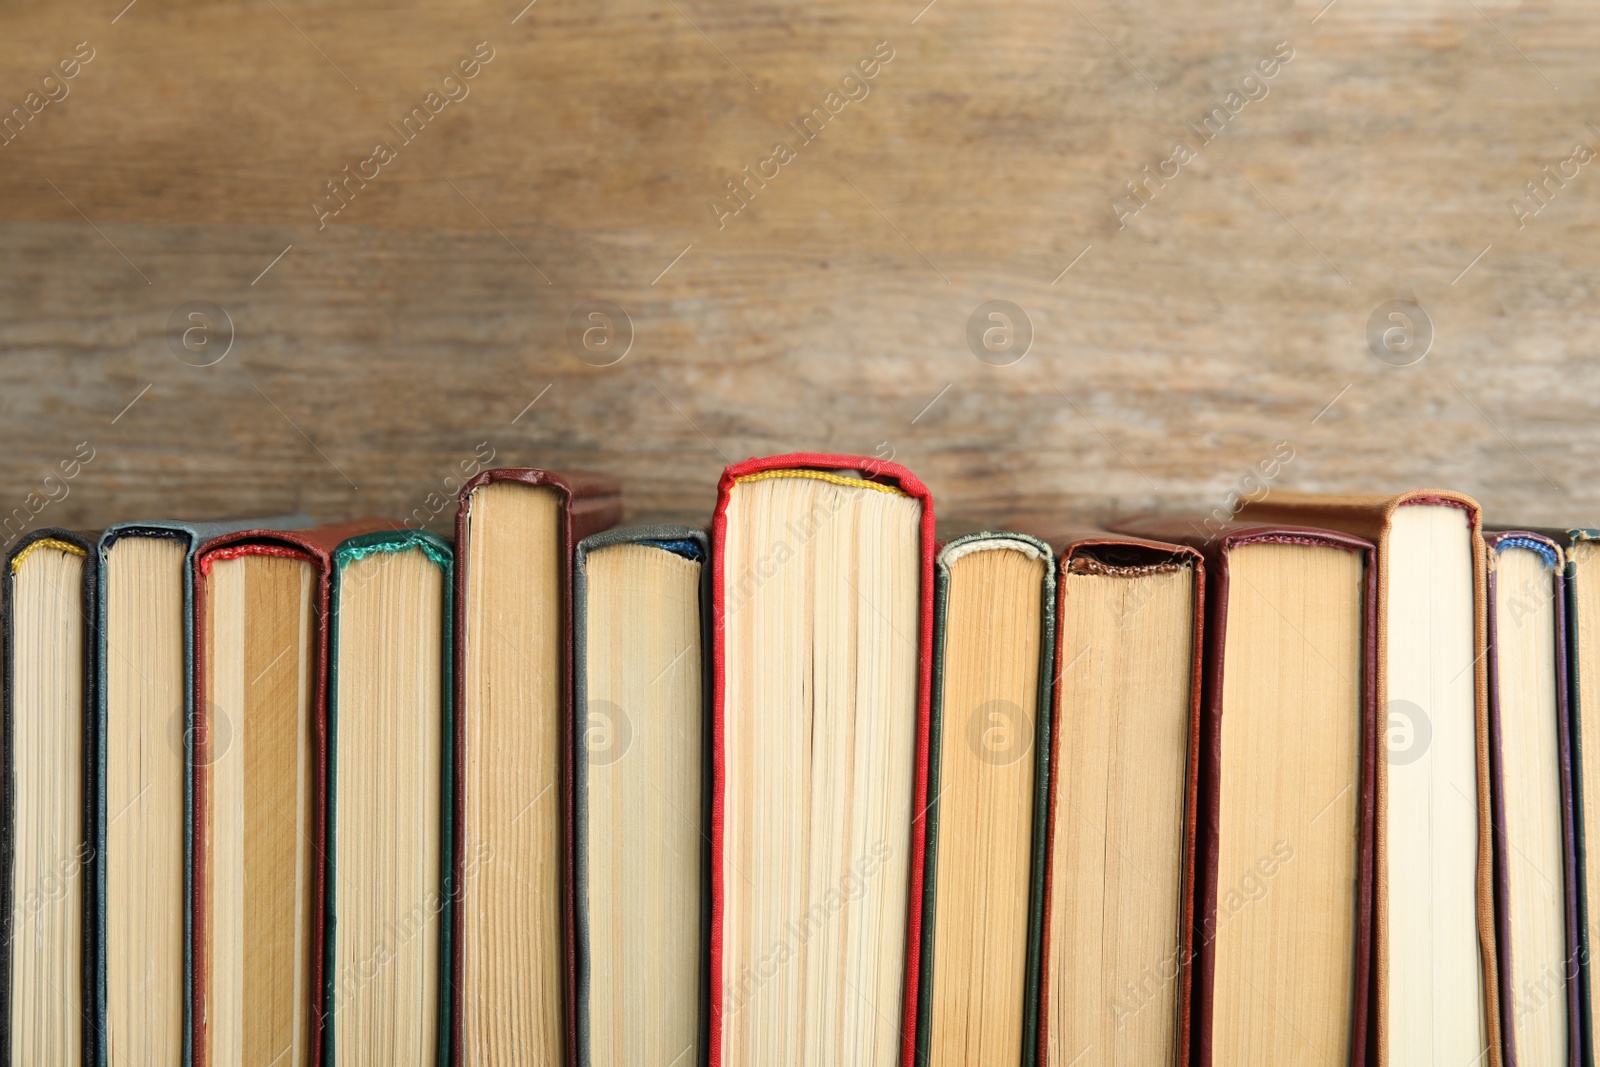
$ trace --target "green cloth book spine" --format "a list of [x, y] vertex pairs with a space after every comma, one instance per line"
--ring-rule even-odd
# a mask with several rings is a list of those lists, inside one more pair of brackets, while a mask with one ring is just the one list
[[1033, 742], [1035, 770], [1030, 856], [1028, 934], [1024, 996], [1021, 1067], [1037, 1067], [1039, 1003], [1048, 843], [1048, 807], [1051, 766], [1051, 728], [1056, 640], [1056, 565], [1050, 545], [1030, 535], [1005, 532], [979, 532], [956, 538], [940, 546], [935, 565], [935, 606], [929, 748], [927, 831], [921, 938], [922, 967], [919, 980], [916, 1046], [916, 1067], [929, 1067], [934, 983], [939, 968], [934, 950], [938, 916], [937, 902], [942, 754], [945, 712], [944, 692], [951, 553], [985, 541], [1021, 542], [1041, 552], [1045, 565], [1042, 582], [1039, 680]]
[[344, 569], [352, 562], [376, 553], [396, 553], [416, 548], [443, 571], [441, 643], [441, 820], [440, 835], [441, 879], [439, 923], [439, 955], [436, 1063], [441, 1067], [449, 1067], [452, 1006], [450, 973], [454, 879], [454, 802], [455, 794], [453, 636], [454, 559], [450, 544], [424, 530], [404, 529], [361, 534], [343, 541], [333, 554], [333, 575], [329, 609], [330, 623], [327, 708], [328, 730], [325, 858], [328, 871], [325, 895], [324, 954], [321, 1026], [322, 1065], [335, 1066], [336, 929], [337, 905], [337, 810], [339, 790], [336, 771], [338, 747], [339, 598]]

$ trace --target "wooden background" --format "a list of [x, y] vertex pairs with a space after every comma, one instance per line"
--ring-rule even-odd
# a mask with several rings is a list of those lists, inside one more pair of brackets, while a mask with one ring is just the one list
[[[622, 477], [630, 515], [706, 519], [724, 462], [797, 448], [895, 456], [931, 484], [942, 514], [999, 518], [1213, 507], [1283, 441], [1294, 451], [1274, 485], [1328, 491], [1454, 486], [1484, 501], [1490, 521], [1597, 524], [1600, 166], [1581, 167], [1521, 229], [1508, 202], [1582, 144], [1600, 146], [1600, 12], [1590, 0], [1307, 0], [1277, 3], [1065, 0], [726, 3], [722, 0], [574, 0], [354, 3], [68, 0], [0, 8], [0, 109], [26, 108], [52, 67], [86, 40], [95, 57], [0, 152], [0, 515], [54, 495], [29, 523], [95, 526], [136, 517], [236, 515], [301, 508], [326, 521], [379, 511], [449, 522], [434, 502], [477, 462], [596, 469]], [[881, 41], [895, 57], [738, 215], [720, 220], [709, 205], [746, 163], [753, 169]], [[1172, 148], [1284, 41], [1294, 59], [1123, 228], [1111, 200]], [[1020, 363], [993, 367], [968, 350], [966, 320], [988, 298], [1025, 308], [1036, 338]], [[567, 317], [585, 301], [614, 301], [630, 318], [635, 339], [620, 364], [589, 366], [567, 344]], [[1368, 317], [1395, 298], [1422, 305], [1436, 335], [1422, 362], [1394, 368], [1368, 350]], [[167, 321], [188, 300], [220, 305], [234, 324], [226, 358], [201, 368], [179, 360]], [[392, 128], [482, 42], [494, 57], [409, 145]], [[320, 230], [313, 203], [381, 141], [400, 146], [394, 159]], [[43, 480], [84, 441], [94, 456], [68, 483]]]

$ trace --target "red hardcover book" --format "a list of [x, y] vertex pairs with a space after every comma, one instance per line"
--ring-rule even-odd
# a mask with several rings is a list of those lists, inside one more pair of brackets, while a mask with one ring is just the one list
[[[193, 1061], [197, 1067], [243, 1058], [244, 1063], [265, 1051], [250, 1044], [257, 1038], [277, 1049], [285, 1038], [302, 1047], [312, 1067], [321, 1062], [320, 1021], [323, 987], [326, 803], [329, 606], [333, 550], [348, 537], [400, 527], [392, 520], [373, 518], [304, 530], [249, 529], [207, 540], [194, 557], [194, 684], [193, 931]], [[289, 802], [304, 799], [308, 817], [301, 826], [293, 809], [261, 795], [262, 780], [240, 798], [253, 827], [215, 841], [215, 773], [233, 774], [231, 765], [217, 766], [232, 751], [251, 768], [277, 779]], [[219, 563], [255, 557], [309, 565], [311, 574], [235, 574], [228, 594], [212, 588]], [[245, 872], [273, 871], [287, 880], [265, 893], [238, 878], [214, 879], [218, 850], [232, 847]], [[274, 613], [293, 623], [309, 608], [310, 632], [282, 635], [282, 648], [259, 630], [268, 625], [258, 597], [277, 593]], [[219, 703], [210, 667], [219, 655], [244, 674], [246, 701]], [[236, 610], [251, 612], [226, 649], [216, 647], [212, 610], [219, 596]], [[304, 929], [282, 929], [281, 915], [250, 911], [250, 903], [293, 903], [304, 892]], [[305, 848], [304, 885], [293, 886], [296, 863], [281, 864], [271, 840]], [[284, 713], [302, 686], [308, 699], [304, 737]], [[233, 916], [229, 946], [213, 945], [218, 910]], [[304, 994], [290, 1002], [270, 995], [278, 979], [286, 978]], [[222, 964], [244, 975], [224, 990], [213, 987]], [[281, 756], [300, 766], [278, 766], [272, 757]], [[239, 1026], [243, 1013], [253, 1013], [254, 1022]], [[245, 850], [264, 852], [257, 862]], [[284, 603], [286, 588], [295, 602]]]
[[935, 527], [931, 495], [904, 467], [859, 457], [803, 453], [748, 460], [724, 470], [712, 525], [713, 735], [709, 1067], [762, 1067], [778, 1063], [913, 1064], [915, 1048], [932, 660]]

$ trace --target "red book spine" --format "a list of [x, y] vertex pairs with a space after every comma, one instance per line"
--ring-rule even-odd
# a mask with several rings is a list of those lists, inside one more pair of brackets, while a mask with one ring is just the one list
[[723, 549], [727, 530], [727, 511], [730, 491], [739, 477], [772, 469], [860, 470], [873, 479], [892, 483], [922, 504], [920, 573], [921, 571], [916, 755], [914, 784], [902, 1038], [903, 1067], [914, 1066], [920, 955], [928, 773], [934, 597], [935, 519], [930, 490], [903, 466], [858, 456], [797, 453], [749, 460], [726, 467], [720, 480], [711, 532], [713, 579], [712, 595], [713, 649], [712, 657], [713, 761], [710, 957], [712, 961], [708, 1067], [722, 1066], [722, 976], [724, 887], [722, 881], [725, 772], [724, 744], [725, 670]]

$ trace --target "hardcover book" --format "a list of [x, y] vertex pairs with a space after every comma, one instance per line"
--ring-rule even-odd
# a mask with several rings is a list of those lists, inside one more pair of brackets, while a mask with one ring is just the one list
[[97, 953], [97, 1035], [100, 1061], [112, 1067], [153, 1062], [190, 1064], [192, 1054], [191, 853], [187, 830], [192, 825], [194, 712], [194, 557], [210, 539], [246, 528], [292, 529], [311, 525], [304, 515], [215, 523], [171, 521], [126, 523], [108, 528], [98, 542], [96, 693], [98, 704], [95, 798]]
[[1478, 1062], [1501, 1067], [1500, 997], [1494, 917], [1493, 856], [1489, 793], [1485, 556], [1478, 505], [1470, 498], [1450, 491], [1425, 489], [1392, 496], [1319, 496], [1282, 492], [1244, 506], [1240, 521], [1298, 523], [1341, 530], [1375, 543], [1378, 595], [1375, 611], [1376, 702], [1387, 722], [1386, 753], [1376, 764], [1376, 831], [1372, 1025], [1374, 1067], [1405, 1067], [1417, 1063]]
[[192, 846], [194, 1064], [280, 1063], [283, 1067], [311, 1067], [320, 1062], [324, 882], [323, 850], [315, 844], [325, 839], [329, 614], [334, 550], [350, 536], [398, 527], [391, 520], [372, 519], [302, 531], [248, 530], [213, 538], [196, 554], [194, 568], [194, 792]]
[[1038, 950], [1042, 925], [1044, 817], [1049, 774], [1051, 669], [1054, 657], [1054, 557], [1048, 544], [1024, 534], [983, 532], [956, 538], [943, 545], [936, 559], [934, 656], [928, 772], [927, 840], [922, 922], [917, 1061], [919, 1067], [956, 1067], [971, 1063], [1033, 1064], [1037, 1026]]
[[96, 858], [91, 763], [95, 747], [95, 564], [93, 539], [61, 529], [42, 529], [23, 535], [4, 556], [2, 616], [4, 709], [3, 742], [4, 809], [0, 813], [0, 895], [0, 945], [0, 1064], [56, 1063], [75, 1066], [95, 1062], [93, 882]]
[[711, 1067], [771, 1067], [776, 1064], [875, 1067], [913, 1063], [916, 1036], [933, 620], [934, 518], [929, 490], [903, 467], [856, 457], [805, 453], [750, 460], [724, 470], [713, 520], [713, 745], [710, 1058]]
[[578, 1067], [667, 1067], [704, 1064], [707, 989], [705, 934], [709, 924], [709, 691], [704, 683], [709, 647], [709, 543], [704, 530], [678, 526], [642, 526], [589, 535], [576, 548], [573, 574], [575, 833], [574, 867]]
[[1495, 836], [1495, 892], [1504, 1052], [1507, 1063], [1580, 1065], [1579, 988], [1576, 970], [1579, 959], [1577, 849], [1567, 685], [1566, 599], [1561, 548], [1550, 538], [1528, 531], [1501, 531], [1485, 535], [1488, 558], [1488, 659], [1491, 798]]
[[1205, 529], [1190, 521], [1150, 520], [1117, 525], [1134, 533], [1189, 545], [1206, 556], [1207, 583], [1194, 916], [1196, 963], [1188, 1050], [1195, 1066], [1320, 1061], [1359, 1067], [1367, 1062], [1376, 741], [1371, 615], [1378, 589], [1371, 542], [1347, 534], [1298, 526], [1232, 523]]
[[326, 1066], [379, 1063], [396, 1067], [424, 1067], [449, 1063], [450, 984], [454, 773], [452, 691], [452, 554], [444, 541], [425, 531], [406, 529], [364, 533], [344, 539], [333, 551], [329, 619], [328, 727], [321, 1058]]
[[455, 685], [457, 767], [455, 883], [458, 903], [452, 965], [455, 985], [454, 1056], [463, 1064], [526, 1062], [555, 1065], [573, 1062], [577, 1019], [572, 868], [574, 801], [571, 588], [574, 551], [581, 539], [614, 525], [622, 517], [619, 489], [611, 478], [517, 468], [485, 470], [463, 486], [456, 527], [457, 571], [455, 630], [458, 640]]
[[1590, 924], [1600, 924], [1600, 848], [1588, 848], [1589, 829], [1600, 828], [1600, 781], [1595, 778], [1595, 768], [1600, 766], [1600, 530], [1581, 528], [1558, 533], [1566, 543], [1564, 583], [1567, 600], [1567, 635], [1569, 643], [1569, 701], [1571, 758], [1573, 766], [1574, 826], [1577, 855], [1579, 952], [1575, 966], [1569, 968], [1569, 982], [1575, 970], [1579, 994], [1577, 1021], [1582, 1067], [1594, 1067], [1596, 1048], [1600, 1038], [1595, 1029], [1594, 992], [1590, 954], [1600, 935]]
[[1043, 866], [1046, 878], [1036, 1056], [1044, 1067], [1066, 1067], [1093, 1049], [1107, 1062], [1188, 1067], [1194, 944], [1197, 805], [1202, 736], [1200, 720], [1202, 627], [1207, 575], [1199, 553], [1189, 547], [1096, 531], [1057, 539], [1059, 566], [1056, 588], [1056, 635], [1048, 654], [1053, 685], [1048, 817]]

